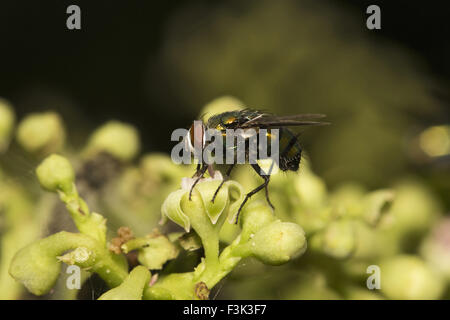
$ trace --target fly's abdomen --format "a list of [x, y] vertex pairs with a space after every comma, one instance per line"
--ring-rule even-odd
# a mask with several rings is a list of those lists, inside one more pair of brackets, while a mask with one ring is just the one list
[[286, 128], [280, 128], [279, 149], [279, 166], [282, 171], [288, 171], [286, 170], [298, 171], [301, 158], [302, 149], [299, 143], [297, 138], [292, 131]]

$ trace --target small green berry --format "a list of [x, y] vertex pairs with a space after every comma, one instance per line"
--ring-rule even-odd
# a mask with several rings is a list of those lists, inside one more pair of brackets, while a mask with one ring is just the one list
[[300, 170], [301, 174], [296, 177], [294, 186], [297, 194], [299, 198], [302, 205], [307, 208], [319, 208], [323, 207], [326, 202], [327, 195], [327, 191], [326, 187], [325, 182], [316, 175], [310, 170], [309, 165], [305, 163], [307, 161], [303, 161], [301, 165]]
[[74, 182], [75, 177], [75, 173], [71, 164], [65, 157], [55, 154], [49, 156], [37, 167], [36, 172], [39, 181], [42, 187], [47, 190], [54, 192], [60, 190], [67, 192], [71, 190]]
[[207, 117], [225, 112], [230, 111], [238, 110], [244, 108], [244, 104], [239, 100], [234, 97], [230, 96], [223, 96], [213, 100], [206, 105], [205, 105], [200, 114], [205, 115], [207, 119]]
[[250, 236], [251, 234], [255, 234], [259, 230], [275, 220], [274, 214], [272, 209], [267, 205], [263, 202], [257, 201], [253, 201], [246, 205], [240, 217], [239, 221], [242, 229], [242, 233], [241, 238], [246, 241]]
[[445, 288], [445, 283], [436, 272], [429, 267], [425, 262], [416, 256], [406, 255], [399, 255], [383, 260], [379, 265], [381, 272], [381, 291], [387, 298], [401, 300], [410, 299], [417, 300], [430, 299], [432, 300], [440, 298]]
[[306, 249], [306, 240], [304, 231], [300, 226], [294, 223], [277, 221], [271, 223], [257, 232], [248, 243], [251, 254], [256, 258], [267, 264], [274, 265], [279, 265], [297, 257], [304, 253]]
[[65, 141], [65, 132], [63, 123], [61, 118], [56, 112], [46, 112], [44, 113], [35, 113], [28, 115], [25, 119], [20, 122], [17, 133], [17, 139], [20, 145], [28, 152], [33, 153], [48, 154], [60, 150]]
[[310, 243], [312, 248], [335, 258], [342, 259], [349, 257], [355, 250], [356, 245], [355, 232], [352, 222], [347, 220], [338, 220], [330, 223], [325, 229], [318, 232], [312, 236]]
[[107, 152], [123, 161], [128, 161], [134, 158], [140, 150], [140, 143], [139, 134], [134, 126], [117, 121], [110, 121], [99, 128], [94, 132], [89, 141], [86, 152], [90, 155], [100, 152]]

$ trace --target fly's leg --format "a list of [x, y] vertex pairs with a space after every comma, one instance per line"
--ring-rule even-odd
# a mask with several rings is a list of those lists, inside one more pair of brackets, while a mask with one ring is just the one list
[[200, 163], [198, 164], [197, 165], [196, 171], [192, 177], [192, 178], [200, 176], [199, 175], [199, 173], [201, 168], [201, 164]]
[[265, 188], [265, 193], [266, 199], [268, 203], [271, 207], [273, 209], [275, 209], [269, 198], [268, 188], [268, 184], [270, 180], [270, 175], [272, 171], [274, 163], [273, 165], [273, 162], [269, 170], [269, 173], [264, 175], [261, 173], [263, 172], [259, 165], [257, 164], [252, 164], [253, 169], [257, 172], [259, 176], [265, 180], [265, 183], [263, 184]]
[[226, 174], [221, 182], [219, 186], [216, 190], [211, 201], [213, 203], [219, 191], [225, 182], [228, 180], [232, 170], [234, 166], [234, 164], [231, 164], [226, 173]]
[[190, 190], [189, 195], [189, 200], [191, 200], [192, 192], [196, 184], [202, 179], [208, 168], [208, 165], [203, 165], [200, 169], [200, 170], [196, 172], [196, 176], [195, 174], [194, 177], [197, 176], [197, 178], [194, 182]]
[[269, 198], [268, 190], [268, 186], [269, 178], [267, 178], [267, 182], [265, 188], [265, 193], [266, 199], [268, 203], [273, 210], [275, 209], [274, 205], [272, 204]]
[[269, 183], [269, 179], [268, 176], [266, 180], [265, 178], [265, 182], [247, 194], [240, 206], [237, 213], [236, 217], [235, 224], [237, 224], [239, 215], [242, 209], [245, 204], [249, 199], [251, 197], [258, 192], [264, 188], [266, 188], [268, 183]]

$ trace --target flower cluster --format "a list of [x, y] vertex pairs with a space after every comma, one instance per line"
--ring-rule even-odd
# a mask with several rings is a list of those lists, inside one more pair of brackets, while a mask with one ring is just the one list
[[[67, 146], [63, 118], [54, 112], [31, 114], [19, 122], [16, 129], [13, 108], [6, 102], [0, 100], [0, 152], [7, 156], [0, 158], [0, 299], [15, 299], [22, 296], [24, 287], [33, 294], [49, 298], [76, 299], [76, 292], [67, 289], [64, 282], [64, 265], [79, 266], [84, 287], [89, 285], [88, 277], [94, 272], [110, 289], [99, 294], [99, 299], [207, 299], [219, 282], [223, 283], [222, 297], [241, 299], [256, 298], [285, 299], [433, 299], [445, 297], [450, 281], [450, 250], [448, 238], [449, 222], [442, 214], [442, 206], [433, 194], [416, 178], [407, 178], [385, 189], [370, 191], [356, 182], [347, 182], [331, 189], [312, 171], [310, 163], [303, 158], [298, 173], [273, 173], [268, 191], [275, 211], [267, 203], [262, 192], [257, 194], [243, 207], [236, 225], [236, 215], [246, 193], [261, 183], [260, 178], [245, 166], [239, 166], [233, 174], [233, 180], [226, 180], [213, 203], [211, 200], [222, 179], [219, 171], [197, 183], [189, 200], [195, 166], [175, 165], [167, 155], [156, 153], [145, 154], [135, 162], [141, 146], [138, 133], [133, 126], [116, 121], [109, 122], [97, 129], [88, 140], [85, 146], [75, 151]], [[233, 98], [224, 97], [211, 102], [202, 113], [213, 114], [244, 104]], [[381, 270], [379, 291], [368, 287], [369, 270]], [[20, 155], [26, 155], [29, 160], [23, 169], [16, 165]], [[37, 168], [31, 178], [29, 173], [35, 164]]]

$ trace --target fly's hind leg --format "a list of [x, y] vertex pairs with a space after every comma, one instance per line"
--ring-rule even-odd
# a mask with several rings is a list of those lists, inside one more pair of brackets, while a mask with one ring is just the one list
[[226, 173], [225, 176], [221, 182], [219, 186], [216, 190], [211, 201], [213, 203], [219, 191], [225, 182], [228, 180], [232, 170], [234, 166], [234, 164], [231, 164]]
[[267, 182], [265, 186], [265, 192], [266, 200], [271, 208], [274, 210], [275, 208], [273, 204], [271, 203], [268, 192], [268, 184], [270, 179], [268, 178], [267, 177]]
[[268, 183], [269, 183], [269, 179], [265, 179], [265, 182], [247, 194], [244, 199], [239, 208], [236, 217], [235, 222], [237, 225], [239, 215], [243, 207], [248, 200], [255, 194], [264, 188], [266, 188]]
[[270, 173], [272, 172], [273, 164], [272, 165], [269, 170], [269, 174], [263, 174], [263, 172], [259, 165], [257, 164], [252, 164], [253, 169], [257, 172], [259, 176], [265, 180], [264, 185], [263, 183], [265, 190], [265, 196], [268, 203], [271, 207], [272, 209], [276, 209], [275, 208], [271, 202], [269, 196], [268, 190], [268, 186], [270, 179]]

